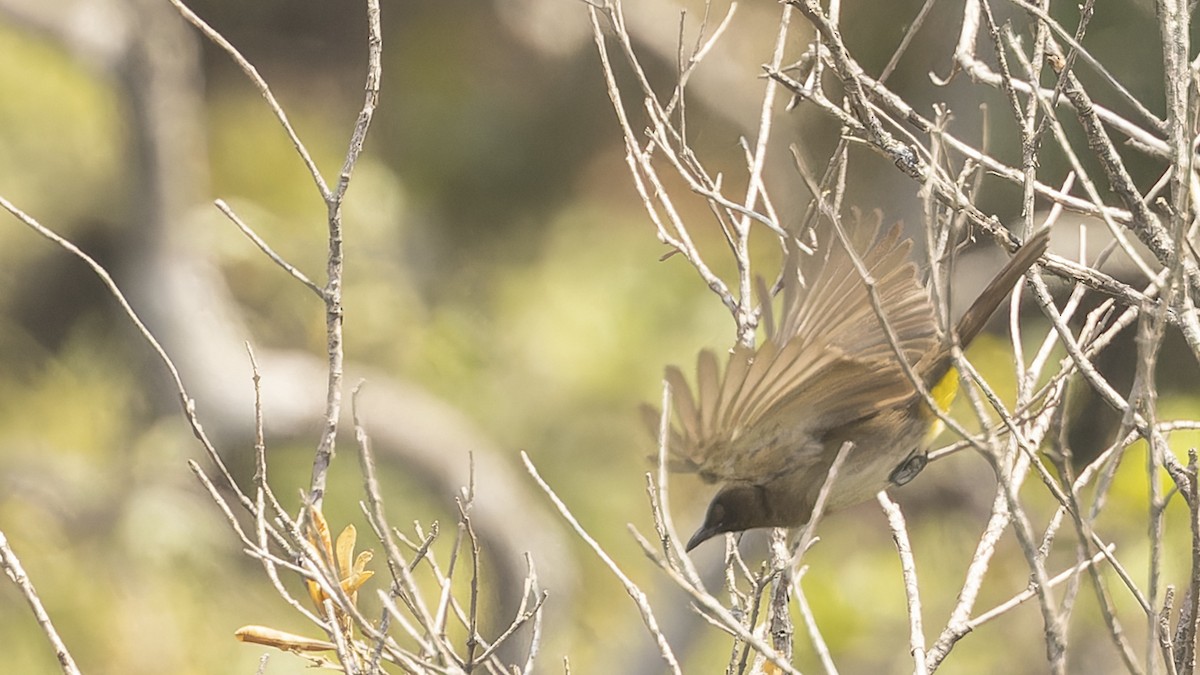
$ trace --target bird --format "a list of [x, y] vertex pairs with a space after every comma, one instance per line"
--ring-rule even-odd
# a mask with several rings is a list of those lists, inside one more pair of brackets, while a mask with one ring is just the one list
[[[929, 446], [943, 425], [897, 359], [898, 351], [941, 409], [948, 408], [957, 391], [958, 378], [952, 357], [952, 337], [941, 332], [932, 302], [911, 255], [913, 244], [898, 222], [880, 236], [882, 213], [864, 215], [855, 210], [846, 221], [850, 242], [872, 280], [880, 307], [896, 340], [894, 348], [853, 259], [839, 238], [829, 235], [822, 255], [802, 256], [793, 251], [785, 257], [779, 318], [776, 322], [770, 299], [764, 299], [761, 323], [766, 336], [757, 347], [734, 346], [722, 371], [712, 350], [703, 350], [697, 359], [695, 397], [679, 367], [668, 366], [665, 372], [675, 419], [669, 432], [670, 469], [696, 472], [704, 481], [721, 485], [709, 504], [703, 523], [686, 544], [687, 552], [716, 535], [765, 527], [793, 528], [806, 524], [837, 455], [845, 442], [853, 443], [826, 498], [826, 512], [863, 502], [890, 486], [908, 483], [924, 468]], [[953, 327], [959, 346], [966, 348], [1025, 273], [1047, 250], [1049, 227], [1029, 236]], [[659, 425], [656, 409], [644, 405], [647, 421]]]

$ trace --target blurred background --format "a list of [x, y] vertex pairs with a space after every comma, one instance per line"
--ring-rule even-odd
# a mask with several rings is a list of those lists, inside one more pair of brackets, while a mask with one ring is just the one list
[[[621, 585], [562, 524], [519, 464], [524, 450], [589, 531], [647, 592], [690, 671], [715, 672], [727, 659], [729, 639], [700, 621], [635, 546], [625, 524], [652, 533], [643, 477], [654, 444], [636, 412], [640, 401], [657, 401], [665, 363], [691, 368], [698, 349], [732, 344], [734, 322], [682, 258], [666, 259], [634, 190], [582, 3], [562, 0], [396, 0], [383, 3], [384, 62], [381, 103], [345, 202], [347, 385], [365, 381], [362, 408], [379, 455], [392, 523], [455, 523], [453, 497], [476, 462], [476, 528], [484, 539], [485, 613], [498, 628], [510, 617], [527, 550], [549, 595], [539, 672], [557, 672], [568, 657], [574, 672], [660, 672], [656, 652]], [[324, 397], [324, 313], [320, 301], [266, 258], [211, 206], [223, 198], [279, 253], [319, 283], [324, 280], [325, 208], [302, 164], [260, 95], [231, 61], [158, 0], [0, 0], [0, 194], [107, 265], [180, 367], [206, 429], [245, 487], [252, 473], [253, 394], [246, 342], [254, 348], [263, 379], [271, 485], [292, 510], [308, 483]], [[0, 221], [0, 523], [82, 668], [91, 673], [249, 673], [265, 649], [235, 642], [232, 631], [251, 622], [321, 638], [275, 594], [184, 462], [210, 467], [186, 425], [165, 371], [91, 271], [7, 216]], [[358, 2], [199, 0], [188, 5], [243, 52], [267, 80], [330, 184], [334, 182], [363, 96], [366, 22]], [[898, 563], [879, 507], [869, 503], [828, 520], [803, 583], [843, 672], [886, 672], [907, 667], [907, 624]], [[775, 3], [743, 3], [728, 37], [693, 80], [689, 128], [708, 165], [741, 182], [739, 136], [752, 136], [779, 9]], [[961, 452], [895, 495], [908, 510], [920, 573], [927, 579], [961, 580], [995, 489], [985, 461]], [[960, 7], [942, 2], [888, 83], [919, 109], [949, 99], [960, 135], [979, 137], [986, 102], [997, 156], [1011, 162], [1020, 156], [1002, 96], [958, 79], [946, 89], [931, 86], [929, 72], [947, 75]], [[1088, 44], [1143, 101], [1159, 100], [1157, 51], [1154, 39], [1130, 40], [1131, 31], [1156, 36], [1149, 3], [1125, 2], [1090, 25]], [[980, 630], [951, 655], [942, 672], [1018, 671], [1043, 663], [1040, 618], [1032, 605]], [[782, 213], [797, 213], [807, 198], [786, 156], [789, 143], [819, 164], [837, 140], [837, 127], [803, 108], [777, 116], [775, 164], [767, 179]], [[681, 6], [693, 40], [702, 4], [640, 0], [627, 8], [631, 29], [662, 93], [671, 86]], [[885, 64], [922, 2], [898, 0], [880, 12], [873, 3], [846, 3], [842, 29], [868, 72]], [[0, 583], [0, 662], [7, 673], [56, 673], [54, 656], [14, 588]], [[856, 153], [848, 202], [919, 224], [918, 187], [877, 156]], [[332, 528], [357, 523], [362, 548], [373, 543], [358, 506], [361, 490], [351, 436], [342, 437], [325, 510]], [[1144, 560], [1145, 477], [1123, 468], [1113, 499], [1129, 499], [1127, 519], [1111, 508], [1110, 538], [1132, 537], [1128, 561]], [[978, 607], [983, 610], [1023, 589], [1029, 572], [1013, 541], [1007, 540]], [[675, 520], [686, 536], [701, 519], [711, 489], [686, 475], [673, 483]], [[703, 202], [681, 204], [718, 273], [733, 269]], [[971, 353], [994, 384], [1011, 389], [1010, 355], [1002, 339], [980, 339]], [[995, 184], [979, 205], [1005, 219], [1016, 218], [1020, 191]], [[925, 596], [927, 623], [940, 628], [956, 597], [953, 581]], [[1080, 672], [1108, 672], [1112, 648], [1099, 637], [1094, 655], [1072, 665]], [[1195, 395], [1167, 389], [1161, 412], [1195, 410]], [[304, 660], [273, 652], [267, 673], [306, 672]], [[714, 573], [721, 547], [712, 543], [693, 556]], [[1048, 183], [1065, 174], [1061, 159], [1044, 158]], [[818, 663], [801, 639], [795, 660], [802, 670]], [[1185, 541], [1168, 566], [1184, 570]], [[1127, 594], [1115, 593], [1117, 606], [1133, 611]], [[1055, 15], [1071, 26], [1074, 4]], [[1186, 360], [1180, 382], [1196, 377]], [[1126, 626], [1136, 641], [1144, 622]]]

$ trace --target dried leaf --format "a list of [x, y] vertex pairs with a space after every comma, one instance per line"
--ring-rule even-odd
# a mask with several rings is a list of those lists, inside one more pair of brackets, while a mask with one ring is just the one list
[[367, 571], [357, 572], [341, 582], [341, 586], [346, 593], [353, 598], [358, 589], [368, 580], [373, 576], [374, 571]]
[[336, 648], [334, 644], [328, 641], [318, 640], [258, 625], [248, 625], [235, 630], [235, 636], [239, 641], [265, 645], [288, 651], [330, 651]]
[[312, 543], [324, 557], [327, 564], [334, 565], [333, 549], [328, 524], [323, 515], [317, 508], [310, 508], [310, 512], [312, 517], [313, 531], [309, 536]]
[[367, 565], [373, 557], [373, 552], [370, 550], [365, 550], [358, 555], [351, 570], [353, 573], [360, 573], [364, 571]]
[[336, 570], [340, 578], [343, 579], [350, 575], [353, 570], [353, 553], [356, 542], [356, 529], [352, 524], [346, 526], [339, 535], [336, 546], [336, 556], [337, 566]]
[[[309, 540], [317, 550], [326, 565], [330, 566], [334, 564], [333, 549], [328, 524], [321, 511], [314, 507], [310, 507], [310, 511], [312, 527], [308, 534]], [[327, 596], [317, 583], [310, 579], [306, 579], [305, 583], [311, 599], [317, 609], [323, 611], [324, 600]]]

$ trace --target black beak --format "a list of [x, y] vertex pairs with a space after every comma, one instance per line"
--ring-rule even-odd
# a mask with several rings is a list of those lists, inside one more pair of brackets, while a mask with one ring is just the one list
[[688, 542], [685, 548], [685, 552], [690, 552], [703, 542], [720, 533], [716, 527], [707, 523], [699, 529], [698, 529]]

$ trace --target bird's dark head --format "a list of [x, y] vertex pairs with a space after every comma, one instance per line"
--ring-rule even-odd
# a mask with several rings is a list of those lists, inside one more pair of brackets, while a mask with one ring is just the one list
[[708, 508], [703, 525], [696, 532], [687, 543], [686, 548], [689, 552], [706, 540], [719, 534], [775, 525], [773, 521], [764, 490], [761, 486], [741, 485], [734, 485], [723, 488], [712, 500]]

